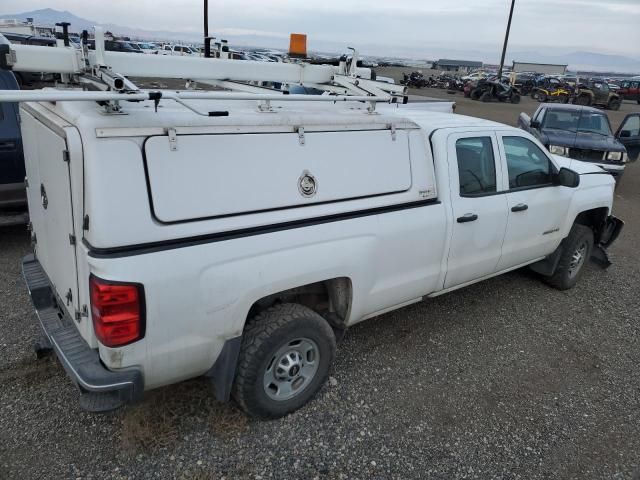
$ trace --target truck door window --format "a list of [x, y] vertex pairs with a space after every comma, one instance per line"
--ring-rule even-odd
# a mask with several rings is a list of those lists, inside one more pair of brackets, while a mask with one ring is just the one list
[[629, 116], [626, 121], [621, 127], [621, 131], [630, 131], [629, 136], [631, 138], [640, 136], [640, 116], [636, 115], [633, 116]]
[[459, 174], [460, 192], [460, 196], [479, 196], [494, 193], [496, 192], [496, 176], [494, 155], [491, 138], [488, 137], [459, 138], [456, 143], [456, 150]]
[[526, 138], [505, 136], [503, 138], [509, 178], [509, 188], [514, 189], [538, 187], [552, 184], [552, 174], [553, 170], [550, 160], [538, 146]]

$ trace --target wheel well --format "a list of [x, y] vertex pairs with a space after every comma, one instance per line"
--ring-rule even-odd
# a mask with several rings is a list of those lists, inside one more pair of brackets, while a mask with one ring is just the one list
[[352, 297], [352, 287], [351, 280], [346, 277], [339, 277], [292, 288], [266, 296], [256, 301], [249, 310], [248, 318], [253, 317], [263, 310], [268, 308], [278, 303], [297, 303], [308, 307], [315, 311], [325, 318], [333, 327], [341, 329], [345, 327], [350, 312]]
[[600, 207], [582, 212], [577, 216], [574, 223], [590, 227], [594, 233], [594, 240], [595, 244], [598, 244], [602, 230], [605, 227], [608, 214], [608, 208], [604, 207]]

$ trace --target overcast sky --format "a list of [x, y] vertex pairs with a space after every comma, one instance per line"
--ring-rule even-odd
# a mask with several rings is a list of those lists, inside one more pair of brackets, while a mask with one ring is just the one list
[[[210, 27], [212, 34], [221, 33], [233, 39], [233, 34], [256, 34], [286, 38], [290, 32], [308, 33], [310, 49], [315, 41], [333, 41], [361, 47], [382, 44], [395, 46], [410, 45], [414, 48], [424, 45], [431, 51], [439, 46], [459, 49], [500, 50], [511, 0], [333, 0], [303, 1], [279, 0], [210, 0]], [[564, 52], [578, 49], [640, 58], [640, 0], [516, 0], [510, 49], [531, 49]], [[66, 0], [11, 0], [2, 2], [0, 13], [14, 13], [43, 8], [66, 10], [86, 19], [144, 29], [196, 32], [202, 31], [202, 0], [110, 0], [106, 1]]]

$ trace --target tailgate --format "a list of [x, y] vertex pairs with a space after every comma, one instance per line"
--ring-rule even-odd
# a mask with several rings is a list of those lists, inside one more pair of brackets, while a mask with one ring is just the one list
[[23, 140], [27, 181], [27, 197], [32, 228], [35, 254], [50, 280], [55, 291], [62, 301], [72, 318], [78, 309], [78, 286], [75, 237], [69, 168], [66, 137], [62, 129], [53, 130], [23, 109], [21, 115]]

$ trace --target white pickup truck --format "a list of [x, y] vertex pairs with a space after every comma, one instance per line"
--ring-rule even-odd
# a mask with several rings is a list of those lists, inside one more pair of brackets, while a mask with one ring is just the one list
[[96, 102], [22, 102], [21, 114], [34, 254], [24, 259], [24, 276], [47, 338], [80, 392], [83, 407], [98, 412], [141, 398], [143, 391], [202, 375], [212, 378], [218, 400], [233, 398], [249, 414], [264, 418], [280, 417], [304, 405], [319, 391], [329, 373], [341, 332], [359, 321], [528, 265], [558, 289], [572, 288], [592, 253], [606, 263], [604, 248], [617, 238], [623, 223], [611, 215], [615, 180], [596, 166], [552, 155], [529, 133], [497, 123], [433, 110], [451, 110], [451, 103], [387, 105], [372, 113], [364, 103], [274, 102], [266, 110], [253, 100], [164, 102], [155, 113], [153, 101], [128, 102], [119, 114], [109, 115]]

